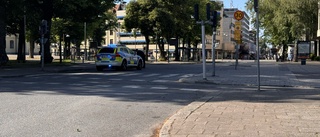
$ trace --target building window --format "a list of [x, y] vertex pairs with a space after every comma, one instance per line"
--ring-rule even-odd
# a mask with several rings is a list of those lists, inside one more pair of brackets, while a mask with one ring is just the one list
[[12, 40], [10, 40], [10, 49], [14, 49], [14, 41]]
[[216, 40], [215, 44], [216, 42], [216, 44], [220, 44], [220, 40]]
[[110, 31], [110, 35], [113, 35], [113, 31], [111, 29]]
[[113, 44], [113, 39], [110, 39], [110, 44]]
[[220, 36], [220, 31], [217, 31], [216, 34], [218, 36]]

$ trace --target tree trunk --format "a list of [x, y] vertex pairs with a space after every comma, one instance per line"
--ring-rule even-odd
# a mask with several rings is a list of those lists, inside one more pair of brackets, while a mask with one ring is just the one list
[[148, 61], [149, 53], [149, 45], [150, 41], [149, 36], [145, 36], [146, 42], [145, 55], [145, 61]]
[[24, 20], [23, 19], [19, 21], [20, 30], [19, 31], [19, 38], [18, 47], [18, 51], [17, 60], [19, 63], [22, 62], [24, 63], [26, 59], [25, 56], [25, 39], [24, 26], [25, 28], [24, 24]]
[[31, 35], [30, 39], [30, 43], [29, 54], [29, 58], [34, 58], [34, 54], [35, 42], [33, 41], [35, 41], [33, 37]]
[[164, 44], [163, 39], [159, 39], [160, 43], [159, 41], [159, 49], [160, 57], [158, 58], [163, 59], [164, 59], [165, 55], [164, 48]]
[[5, 30], [6, 26], [5, 21], [6, 17], [5, 8], [5, 4], [2, 2], [0, 2], [0, 66], [2, 66], [6, 64], [9, 60], [5, 50], [6, 48], [6, 28]]
[[190, 38], [188, 38], [187, 45], [187, 56], [188, 62], [191, 58], [191, 42]]
[[53, 0], [43, 0], [42, 10], [43, 12], [43, 19], [47, 21], [48, 28], [47, 32], [44, 36], [45, 39], [47, 39], [46, 43], [44, 45], [44, 63], [52, 63], [53, 59], [53, 58], [50, 52], [50, 40], [51, 26], [52, 22], [51, 20], [53, 16]]
[[177, 43], [175, 45], [175, 61], [180, 61], [179, 48], [179, 37], [177, 37]]
[[282, 61], [285, 61], [286, 57], [286, 52], [287, 54], [286, 50], [287, 52], [287, 46], [288, 48], [287, 44], [283, 44], [282, 56], [281, 60], [282, 58]]

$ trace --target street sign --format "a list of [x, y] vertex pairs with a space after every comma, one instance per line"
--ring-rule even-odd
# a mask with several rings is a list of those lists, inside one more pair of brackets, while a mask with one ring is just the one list
[[297, 48], [298, 54], [298, 58], [301, 59], [305, 59], [309, 58], [311, 48], [310, 50], [310, 43], [312, 42], [308, 41], [298, 41], [297, 44], [298, 50]]
[[235, 11], [234, 15], [234, 19], [238, 20], [239, 21], [243, 19], [244, 17], [244, 12], [243, 12], [239, 10], [238, 10], [236, 11]]
[[242, 25], [241, 21], [235, 21], [235, 30], [241, 30], [242, 26]]
[[235, 21], [235, 25], [234, 36], [235, 41], [236, 40], [238, 44], [242, 44], [240, 43], [241, 41], [241, 36], [242, 22], [240, 21]]
[[235, 30], [234, 33], [234, 39], [236, 40], [240, 40], [241, 38], [241, 30]]

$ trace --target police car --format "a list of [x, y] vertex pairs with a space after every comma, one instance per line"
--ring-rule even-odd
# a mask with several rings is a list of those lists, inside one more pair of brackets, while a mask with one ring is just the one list
[[112, 44], [108, 44], [110, 45], [104, 46], [98, 50], [96, 57], [95, 63], [97, 71], [101, 71], [105, 68], [114, 68], [122, 70], [127, 70], [128, 67], [135, 67], [139, 70], [141, 70], [144, 64], [142, 63], [144, 62], [142, 58], [138, 55], [137, 56], [136, 52], [130, 49], [124, 45]]

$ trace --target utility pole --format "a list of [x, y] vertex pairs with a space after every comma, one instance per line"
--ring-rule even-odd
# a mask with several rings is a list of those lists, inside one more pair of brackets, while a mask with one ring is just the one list
[[257, 76], [258, 74], [257, 79], [258, 87], [258, 91], [260, 91], [260, 58], [259, 60], [260, 56], [259, 41], [259, 13], [258, 8], [259, 10], [258, 5], [259, 5], [258, 2], [260, 0], [254, 0], [254, 9], [256, 13], [256, 21], [257, 19], [256, 26], [256, 43], [257, 47], [256, 45], [257, 49]]

